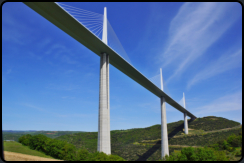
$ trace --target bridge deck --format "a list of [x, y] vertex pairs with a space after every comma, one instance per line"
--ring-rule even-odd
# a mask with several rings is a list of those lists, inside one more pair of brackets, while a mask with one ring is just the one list
[[183, 113], [186, 112], [188, 116], [192, 118], [196, 118], [196, 117], [175, 101], [164, 92], [155, 85], [148, 79], [131, 65], [121, 57], [118, 54], [105, 44], [96, 36], [70, 15], [55, 3], [53, 2], [24, 2], [26, 5], [41, 15], [62, 30], [82, 44], [99, 56], [104, 52], [109, 54], [109, 61], [112, 65], [131, 78], [138, 83], [157, 96], [160, 97], [164, 96], [167, 103]]

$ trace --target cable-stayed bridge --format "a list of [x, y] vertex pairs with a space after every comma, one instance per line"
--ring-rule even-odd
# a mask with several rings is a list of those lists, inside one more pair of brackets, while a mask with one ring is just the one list
[[109, 63], [157, 96], [161, 99], [161, 137], [162, 157], [169, 155], [166, 113], [166, 102], [184, 114], [184, 120], [185, 132], [187, 135], [188, 131], [187, 116], [191, 117], [191, 119], [197, 118], [185, 108], [185, 99], [183, 93], [183, 98], [184, 106], [182, 106], [164, 92], [162, 73], [160, 68], [161, 85], [161, 89], [141, 73], [131, 64], [127, 55], [107, 18], [107, 11], [105, 6], [104, 11], [104, 15], [100, 14], [59, 3], [51, 2], [23, 2], [28, 6], [48, 20], [62, 30], [82, 44], [92, 51], [100, 57], [100, 76], [99, 99], [98, 143], [97, 150], [111, 155], [110, 126], [110, 115], [109, 80]]

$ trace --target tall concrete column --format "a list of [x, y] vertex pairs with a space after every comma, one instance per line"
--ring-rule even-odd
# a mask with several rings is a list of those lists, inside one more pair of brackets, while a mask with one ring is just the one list
[[[187, 117], [187, 113], [184, 113], [184, 124], [185, 134], [188, 134], [188, 124]], [[184, 107], [186, 110], [185, 96], [183, 91], [183, 99]]]
[[110, 93], [109, 88], [109, 55], [107, 55], [107, 66], [106, 64], [107, 68], [107, 99], [108, 97], [107, 102], [107, 112], [108, 116], [107, 114], [108, 120], [108, 125], [107, 123], [108, 127], [107, 127], [108, 129], [108, 144], [109, 142], [108, 147], [108, 153], [106, 154], [111, 154], [111, 145], [110, 130], [110, 95], [109, 91]]
[[187, 113], [184, 113], [184, 124], [185, 134], [188, 134], [188, 124], [187, 117]]
[[[169, 155], [168, 140], [167, 126], [166, 111], [166, 105], [165, 98], [163, 97], [160, 98], [161, 104], [161, 156], [162, 158], [166, 156], [164, 155]], [[163, 82], [162, 71], [160, 67], [161, 83], [161, 88], [163, 91]]]
[[[109, 90], [109, 55], [103, 52], [100, 56], [100, 73], [99, 102], [99, 107], [98, 134], [98, 138], [97, 151], [106, 153], [107, 154], [111, 154], [111, 149], [110, 130], [110, 109]], [[106, 6], [104, 9], [104, 13], [103, 32], [102, 40], [106, 45], [107, 43], [107, 17]]]

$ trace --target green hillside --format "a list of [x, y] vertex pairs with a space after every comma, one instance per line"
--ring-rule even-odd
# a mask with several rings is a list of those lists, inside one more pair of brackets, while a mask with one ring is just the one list
[[12, 141], [6, 142], [5, 140], [4, 142], [4, 151], [6, 151], [20, 153], [29, 155], [42, 157], [54, 159], [53, 157], [46, 155], [44, 153], [34, 150], [30, 149], [29, 147], [25, 146], [20, 143]]
[[[232, 134], [239, 134], [242, 130], [240, 123], [233, 121], [220, 117], [209, 116], [209, 117], [198, 118], [192, 122], [188, 120], [189, 134], [185, 135], [183, 131], [184, 127], [184, 120], [167, 124], [168, 130], [169, 145], [199, 146], [204, 146], [209, 145], [215, 143], [220, 140], [225, 139]], [[117, 130], [111, 131], [111, 153], [122, 157], [127, 160], [159, 160], [161, 156], [161, 125], [155, 125], [150, 127], [144, 128], [140, 128], [124, 130]], [[95, 152], [97, 149], [97, 132], [87, 132], [85, 133], [75, 133], [67, 135], [63, 135], [55, 138], [55, 139], [67, 141], [69, 143], [74, 144], [78, 148], [86, 148], [90, 152]], [[177, 147], [169, 146], [169, 151], [171, 154], [175, 150], [180, 150], [181, 146]]]

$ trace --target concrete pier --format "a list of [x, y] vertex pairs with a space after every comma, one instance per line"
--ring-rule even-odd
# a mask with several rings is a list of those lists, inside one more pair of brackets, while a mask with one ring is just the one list
[[[160, 98], [161, 104], [161, 156], [162, 158], [166, 156], [164, 155], [169, 155], [168, 138], [167, 127], [166, 110], [166, 102], [164, 97], [162, 97]], [[160, 68], [161, 85], [161, 90], [163, 90], [163, 84], [162, 69]]]
[[[111, 154], [111, 148], [110, 129], [110, 109], [109, 90], [109, 55], [103, 52], [100, 56], [100, 73], [99, 100], [99, 115], [98, 120], [99, 118], [98, 125], [98, 138], [97, 151], [106, 153], [107, 154]], [[102, 40], [106, 45], [107, 43], [107, 15], [106, 6], [104, 9], [104, 13], [103, 32]]]
[[[184, 113], [184, 126], [185, 134], [188, 134], [188, 124], [187, 117], [187, 113]], [[183, 99], [184, 107], [186, 110], [185, 96], [183, 91]]]
[[188, 134], [188, 124], [187, 117], [187, 113], [184, 113], [184, 126], [185, 134]]
[[104, 54], [101, 54], [100, 67], [100, 84], [99, 103], [99, 113], [98, 132], [98, 142], [97, 151], [106, 153], [107, 154], [111, 154], [111, 150], [110, 133], [110, 117], [109, 98], [109, 75], [108, 71], [109, 71], [108, 67], [109, 63], [109, 57], [106, 53], [102, 53]]
[[168, 140], [167, 126], [166, 111], [166, 103], [164, 97], [161, 97], [161, 157], [165, 157], [165, 155], [169, 155]]

